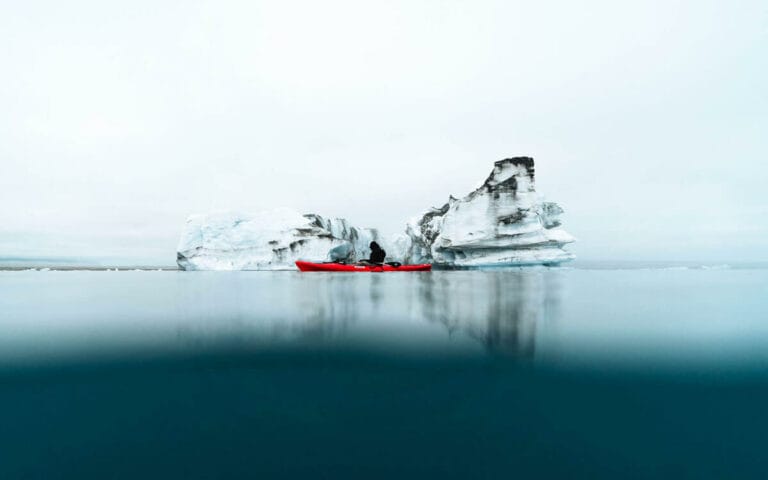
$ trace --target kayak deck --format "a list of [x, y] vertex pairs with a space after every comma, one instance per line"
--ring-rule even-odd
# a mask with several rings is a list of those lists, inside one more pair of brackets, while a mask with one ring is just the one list
[[322, 271], [351, 272], [385, 272], [408, 271], [430, 271], [432, 266], [431, 264], [402, 265], [398, 267], [387, 265], [361, 265], [333, 263], [318, 263], [303, 261], [296, 261], [295, 263], [299, 270], [303, 272]]

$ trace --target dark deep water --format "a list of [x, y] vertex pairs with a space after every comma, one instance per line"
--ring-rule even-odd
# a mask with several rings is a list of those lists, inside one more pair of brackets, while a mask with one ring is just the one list
[[532, 269], [488, 272], [436, 272], [429, 274], [314, 274], [251, 272], [0, 272], [0, 478], [399, 478], [765, 478], [768, 474], [768, 269], [691, 270], [654, 268], [625, 270]]

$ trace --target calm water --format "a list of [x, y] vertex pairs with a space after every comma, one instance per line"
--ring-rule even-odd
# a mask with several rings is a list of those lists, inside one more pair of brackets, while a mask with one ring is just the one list
[[290, 272], [0, 271], [0, 478], [134, 478], [138, 476], [209, 478], [252, 476], [390, 478], [397, 476], [468, 478], [536, 477], [715, 478], [765, 478], [768, 473], [768, 332], [768, 269], [531, 269], [484, 272], [441, 272], [406, 274], [303, 274]]

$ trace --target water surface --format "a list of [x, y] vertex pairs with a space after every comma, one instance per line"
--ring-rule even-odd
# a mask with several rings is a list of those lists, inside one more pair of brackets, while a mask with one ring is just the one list
[[768, 415], [765, 408], [768, 398], [768, 269], [539, 269], [495, 271], [369, 274], [273, 272], [85, 271], [0, 271], [0, 477], [5, 478], [431, 478], [660, 478], [765, 478], [768, 473]]
[[382, 274], [267, 272], [94, 271], [0, 272], [0, 364], [65, 360], [72, 357], [131, 354], [146, 351], [171, 354], [234, 346], [250, 350], [282, 348], [354, 348], [391, 354], [496, 355], [528, 359], [537, 362], [575, 362], [587, 359], [607, 365], [634, 362], [638, 367], [667, 362], [683, 365], [705, 364], [712, 368], [745, 363], [763, 366], [768, 355], [768, 323], [763, 320], [768, 306], [768, 269], [725, 270], [656, 269], [634, 270], [519, 269], [502, 271], [464, 271]]

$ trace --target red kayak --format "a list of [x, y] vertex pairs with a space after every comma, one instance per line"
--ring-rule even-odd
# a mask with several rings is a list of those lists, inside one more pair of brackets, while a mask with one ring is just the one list
[[407, 272], [418, 271], [431, 271], [432, 264], [421, 264], [394, 266], [385, 264], [381, 266], [375, 265], [361, 265], [333, 263], [316, 263], [304, 261], [296, 261], [295, 263], [299, 270], [303, 272], [321, 271], [344, 272], [390, 272], [403, 271]]

